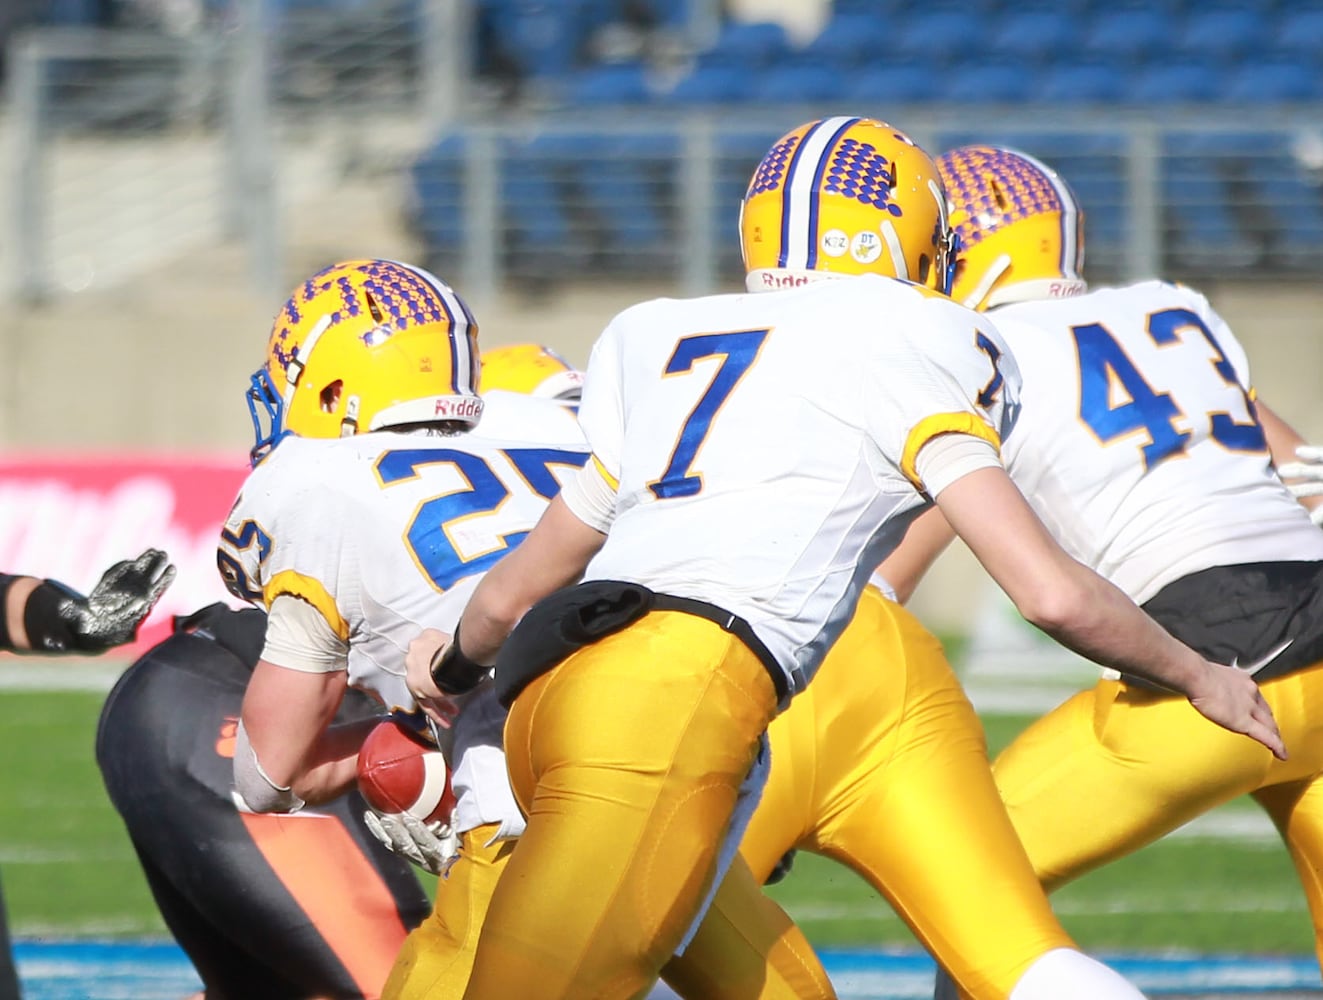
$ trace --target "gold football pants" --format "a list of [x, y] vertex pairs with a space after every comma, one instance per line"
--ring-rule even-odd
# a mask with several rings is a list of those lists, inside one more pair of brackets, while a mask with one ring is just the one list
[[[684, 1000], [766, 1000], [831, 995], [824, 975], [803, 935], [775, 903], [762, 894], [744, 862], [738, 859], [718, 891], [691, 947], [681, 956], [670, 959], [661, 975]], [[516, 842], [488, 843], [499, 828], [494, 824], [477, 828], [462, 835], [459, 855], [439, 880], [433, 913], [409, 935], [383, 991], [383, 1000], [411, 1000], [428, 997], [449, 1000], [463, 996], [471, 972], [479, 933], [486, 918], [489, 901]]]
[[[776, 691], [763, 665], [742, 642], [705, 619], [674, 612], [655, 612], [613, 635], [580, 650], [519, 694], [506, 721], [505, 744], [510, 780], [529, 822], [498, 883], [479, 940], [466, 1000], [536, 997], [540, 1000], [610, 1000], [644, 996], [677, 948], [713, 884], [719, 854], [741, 785], [756, 759], [761, 736], [776, 710]], [[784, 935], [794, 926], [767, 900], [737, 859], [707, 920], [761, 921], [754, 940], [772, 935], [771, 913], [780, 919], [780, 940], [793, 950], [801, 992], [779, 996], [831, 997], [830, 985], [812, 953], [801, 954]], [[701, 986], [703, 976], [696, 970], [686, 981]]]
[[995, 760], [994, 773], [1011, 818], [1037, 872], [1049, 890], [1107, 862], [1137, 850], [1197, 816], [1246, 792], [1264, 808], [1284, 838], [1301, 879], [1315, 928], [1316, 950], [1323, 959], [1323, 722], [1323, 664], [1262, 682], [1261, 692], [1273, 711], [1290, 756], [1284, 763], [1252, 739], [1225, 730], [1204, 718], [1183, 698], [1107, 680], [1075, 696], [1031, 725]]
[[770, 728], [772, 763], [770, 779], [741, 847], [757, 880], [762, 881], [788, 848], [796, 848], [830, 857], [852, 868], [882, 894], [968, 994], [980, 1000], [1004, 1000], [1027, 966], [1051, 948], [1075, 946], [1054, 916], [1010, 824], [990, 772], [982, 726], [936, 640], [908, 611], [869, 588], [863, 593], [855, 616], [807, 688]]

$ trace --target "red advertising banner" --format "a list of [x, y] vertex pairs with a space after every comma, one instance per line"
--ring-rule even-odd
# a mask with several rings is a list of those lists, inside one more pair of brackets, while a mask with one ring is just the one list
[[216, 568], [216, 548], [221, 525], [249, 469], [245, 455], [211, 456], [140, 454], [80, 456], [35, 455], [0, 458], [0, 571], [54, 578], [87, 593], [110, 565], [153, 547], [165, 550], [178, 569], [177, 577], [141, 630], [137, 645], [123, 649], [122, 656], [134, 656], [167, 635], [172, 615], [189, 613], [216, 600], [237, 604], [227, 593]]

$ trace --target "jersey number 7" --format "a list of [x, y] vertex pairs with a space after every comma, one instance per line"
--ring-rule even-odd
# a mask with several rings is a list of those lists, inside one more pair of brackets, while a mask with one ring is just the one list
[[660, 478], [647, 485], [658, 499], [692, 496], [702, 489], [702, 475], [692, 472], [691, 467], [718, 411], [755, 360], [769, 329], [696, 335], [680, 339], [664, 370], [665, 375], [691, 372], [695, 361], [710, 357], [723, 358], [710, 384], [684, 423], [666, 469]]

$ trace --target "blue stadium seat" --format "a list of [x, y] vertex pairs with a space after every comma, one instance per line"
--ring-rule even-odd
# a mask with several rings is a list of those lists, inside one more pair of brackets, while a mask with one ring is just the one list
[[644, 4], [657, 20], [661, 24], [674, 28], [682, 29], [687, 25], [692, 12], [692, 5], [691, 0], [643, 0]]
[[100, 5], [94, 0], [47, 0], [40, 9], [39, 22], [44, 25], [57, 26], [90, 26], [98, 23]]
[[982, 55], [985, 51], [989, 28], [987, 20], [975, 10], [964, 7], [938, 7], [934, 8], [922, 8], [899, 23], [888, 51], [926, 59], [938, 65], [949, 65]]
[[699, 67], [732, 66], [748, 70], [764, 67], [789, 54], [791, 50], [785, 28], [777, 22], [743, 22], [729, 21], [724, 24], [712, 46], [699, 54]]
[[525, 142], [512, 142], [505, 147], [501, 174], [501, 196], [505, 212], [503, 228], [511, 237], [507, 245], [518, 249], [519, 253], [534, 252], [563, 254], [571, 244], [571, 229], [563, 198], [560, 162], [552, 155], [553, 151], [568, 152], [562, 137], [537, 136]]
[[1157, 105], [1191, 103], [1205, 103], [1217, 100], [1222, 94], [1222, 74], [1207, 63], [1181, 60], [1167, 60], [1140, 67], [1131, 78], [1127, 89], [1126, 100], [1130, 103], [1140, 105]]
[[1132, 63], [1139, 63], [1165, 55], [1172, 45], [1176, 36], [1176, 22], [1170, 15], [1157, 8], [1140, 7], [1128, 9], [1105, 9], [1099, 13], [1084, 27], [1081, 42], [1081, 52], [1087, 55]]
[[1127, 91], [1128, 74], [1115, 64], [1064, 62], [1047, 67], [1035, 80], [1034, 95], [1039, 102], [1067, 104], [1109, 104], [1119, 102]]
[[555, 77], [565, 74], [576, 65], [591, 25], [591, 9], [586, 0], [485, 0], [486, 12], [493, 30], [511, 55], [520, 65], [524, 72], [535, 77]]
[[410, 168], [411, 191], [409, 197], [412, 221], [424, 246], [424, 254], [429, 257], [439, 252], [455, 251], [461, 246], [464, 226], [464, 137], [460, 134], [447, 134], [422, 151]]
[[1273, 249], [1278, 260], [1288, 268], [1316, 271], [1323, 257], [1323, 186], [1303, 176], [1293, 161], [1279, 160], [1280, 171], [1261, 179], [1259, 185], [1266, 208], [1277, 225]]
[[1190, 58], [1217, 64], [1231, 64], [1244, 55], [1256, 53], [1268, 44], [1268, 25], [1272, 19], [1251, 6], [1195, 8], [1191, 10], [1174, 40], [1178, 50]]
[[644, 66], [636, 61], [616, 64], [604, 64], [577, 71], [566, 80], [563, 92], [566, 102], [575, 106], [590, 107], [608, 105], [637, 105], [647, 103], [651, 97]]
[[1022, 102], [1033, 96], [1033, 77], [1020, 62], [1010, 60], [982, 60], [975, 62], [962, 64], [959, 71], [943, 78], [942, 99], [963, 104], [1005, 104]]
[[1068, 57], [1078, 48], [1080, 31], [1078, 18], [1062, 9], [1020, 9], [993, 22], [997, 26], [991, 35], [990, 54], [1021, 58], [1038, 62], [1051, 62]]
[[823, 102], [839, 100], [842, 89], [842, 75], [838, 70], [826, 65], [791, 65], [768, 67], [758, 74], [753, 85], [753, 99], [758, 102], [785, 104]]
[[749, 67], [728, 65], [705, 65], [700, 63], [676, 84], [670, 91], [655, 95], [658, 102], [673, 105], [706, 105], [741, 102], [750, 99], [754, 90], [754, 73]]
[[1164, 157], [1161, 163], [1161, 194], [1165, 210], [1164, 237], [1170, 267], [1199, 271], [1228, 266], [1244, 266], [1254, 263], [1260, 251], [1241, 229], [1230, 207], [1230, 192], [1215, 156], [1189, 154], [1193, 151], [1187, 143], [1181, 153]]
[[938, 84], [931, 66], [918, 61], [904, 61], [892, 63], [883, 63], [847, 76], [841, 96], [842, 101], [855, 103], [865, 107], [884, 102], [898, 104], [931, 102], [938, 97]]
[[837, 13], [828, 21], [819, 34], [799, 51], [798, 59], [834, 66], [838, 71], [872, 64], [882, 52], [887, 52], [887, 45], [893, 35], [892, 25], [884, 17], [862, 12], [850, 13]]
[[673, 171], [679, 150], [675, 135], [612, 133], [570, 135], [575, 144], [571, 214], [585, 231], [590, 245], [616, 270], [633, 270], [658, 263], [657, 256], [669, 246], [668, 225], [662, 208], [664, 179]]
[[1283, 59], [1251, 62], [1232, 69], [1224, 83], [1222, 95], [1223, 99], [1230, 102], [1260, 103], [1311, 101], [1323, 99], [1323, 71], [1316, 60], [1307, 58]]
[[1323, 52], [1323, 6], [1307, 7], [1288, 7], [1279, 18], [1272, 39], [1272, 48], [1276, 53], [1318, 60]]
[[845, 14], [850, 15], [863, 14], [873, 17], [880, 17], [889, 19], [905, 10], [909, 5], [909, 0], [833, 0], [832, 7], [833, 13], [838, 16]]
[[[1015, 13], [1036, 13], [1045, 12], [1066, 14], [1077, 19], [1088, 10], [1091, 0], [1019, 0], [1014, 6]], [[995, 19], [1007, 17], [1006, 9], [1007, 5], [999, 1], [993, 5], [991, 13]]]

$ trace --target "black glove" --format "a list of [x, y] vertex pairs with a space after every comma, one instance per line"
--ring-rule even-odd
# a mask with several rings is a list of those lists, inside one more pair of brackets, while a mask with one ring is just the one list
[[84, 596], [53, 581], [45, 582], [56, 591], [50, 606], [60, 626], [28, 631], [32, 648], [59, 651], [66, 649], [95, 653], [132, 641], [136, 636], [138, 628], [176, 576], [176, 569], [161, 550], [149, 549], [136, 559], [119, 562], [108, 569], [89, 595]]

